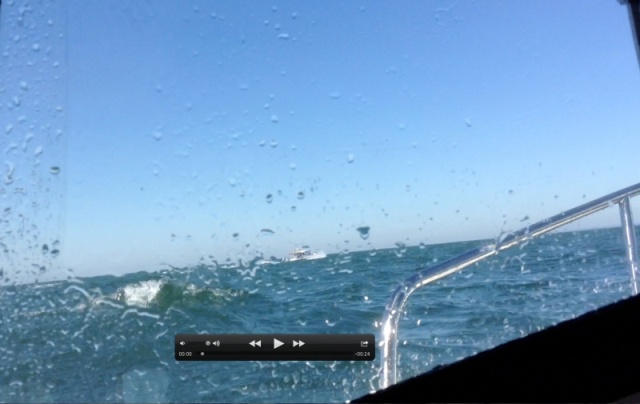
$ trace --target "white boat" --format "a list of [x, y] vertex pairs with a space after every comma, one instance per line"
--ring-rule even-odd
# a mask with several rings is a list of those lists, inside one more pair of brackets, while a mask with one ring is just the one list
[[282, 262], [289, 262], [303, 260], [310, 260], [321, 259], [326, 257], [326, 253], [322, 251], [312, 252], [308, 249], [304, 248], [299, 248], [290, 253], [287, 258], [283, 258]]

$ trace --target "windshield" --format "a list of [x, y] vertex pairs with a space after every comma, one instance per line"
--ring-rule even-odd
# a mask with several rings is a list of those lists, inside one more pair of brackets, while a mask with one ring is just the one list
[[[393, 289], [413, 272], [637, 181], [640, 76], [626, 9], [613, 1], [470, 2], [464, 1], [397, 2], [146, 2], [80, 1], [32, 3], [25, 0], [2, 0], [0, 7], [0, 144], [1, 148], [0, 321], [0, 402], [344, 402], [378, 388], [379, 361], [315, 361], [179, 362], [174, 359], [174, 337], [181, 333], [380, 334], [380, 319]], [[540, 329], [628, 295], [628, 282], [617, 209], [611, 209], [416, 293], [401, 321], [399, 370], [402, 379]]]

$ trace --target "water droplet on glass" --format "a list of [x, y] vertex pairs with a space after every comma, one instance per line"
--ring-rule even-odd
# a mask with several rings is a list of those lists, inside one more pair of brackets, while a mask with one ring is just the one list
[[56, 175], [60, 173], [61, 170], [60, 167], [56, 166], [51, 166], [49, 170], [51, 174], [52, 174]]
[[370, 228], [369, 226], [361, 226], [363, 227], [359, 227], [356, 229], [359, 233], [361, 238], [365, 240], [369, 238], [369, 234]]
[[239, 237], [239, 233], [234, 233], [232, 234], [233, 238], [238, 238]]
[[277, 143], [275, 140], [272, 140], [270, 143], [270, 147], [272, 148], [276, 148], [278, 144]]
[[292, 171], [295, 170], [296, 170], [297, 166], [295, 163], [291, 163], [290, 162], [289, 167]]
[[292, 19], [296, 19], [298, 15], [297, 12], [292, 12], [291, 17]]
[[509, 189], [508, 191], [508, 195], [509, 193], [510, 195], [514, 193], [515, 192], [511, 189]]
[[270, 119], [272, 123], [278, 123], [279, 121], [278, 116], [274, 114], [275, 115], [271, 115]]
[[291, 207], [291, 211], [294, 212], [296, 211], [296, 206], [294, 205], [292, 206]]
[[472, 122], [470, 118], [466, 118], [465, 121], [465, 123], [467, 127], [471, 127], [472, 126]]
[[40, 49], [40, 45], [37, 43], [36, 43], [32, 45], [32, 50], [36, 52], [38, 52]]
[[20, 88], [25, 91], [27, 91], [29, 88], [28, 84], [26, 83], [28, 82], [22, 81], [20, 84]]
[[299, 191], [297, 195], [297, 197], [300, 201], [301, 200], [305, 198], [305, 195], [303, 191]]
[[334, 92], [330, 94], [330, 98], [333, 99], [339, 99], [341, 96], [342, 95], [338, 92]]
[[266, 145], [266, 141], [265, 140], [261, 140], [259, 143], [260, 148], [261, 147], [264, 147]]
[[42, 247], [42, 254], [48, 254], [49, 252], [49, 248], [47, 244], [44, 244]]
[[290, 37], [291, 36], [287, 33], [282, 33], [278, 35], [278, 38], [282, 40], [288, 40]]
[[508, 237], [509, 238], [513, 236], [513, 233], [511, 232], [501, 232], [498, 237], [497, 240], [496, 245], [499, 246], [506, 241]]
[[231, 187], [235, 187], [237, 184], [237, 180], [234, 178], [229, 178], [228, 181]]
[[354, 162], [355, 160], [355, 156], [351, 153], [349, 153], [347, 157], [347, 162], [350, 164]]
[[270, 229], [264, 228], [265, 229], [261, 229], [260, 232], [261, 235], [272, 235], [276, 233], [274, 231]]
[[268, 194], [266, 197], [266, 202], [268, 203], [272, 203], [273, 199], [273, 198], [272, 194]]
[[13, 175], [15, 168], [15, 166], [10, 162], [5, 162], [5, 164], [7, 167], [7, 171], [5, 175], [5, 184], [9, 184], [13, 183]]
[[163, 134], [161, 132], [157, 131], [152, 134], [152, 136], [153, 138], [158, 141], [162, 139], [163, 138]]

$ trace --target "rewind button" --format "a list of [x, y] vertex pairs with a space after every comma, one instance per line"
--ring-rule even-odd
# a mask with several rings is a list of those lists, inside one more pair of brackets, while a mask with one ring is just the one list
[[248, 344], [251, 345], [253, 347], [261, 347], [261, 340], [255, 341], [257, 340], [253, 340]]

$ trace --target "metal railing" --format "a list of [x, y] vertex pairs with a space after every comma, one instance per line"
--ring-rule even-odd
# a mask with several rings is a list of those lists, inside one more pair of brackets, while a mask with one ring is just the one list
[[382, 373], [380, 383], [381, 387], [385, 388], [396, 383], [397, 346], [398, 324], [405, 304], [409, 296], [418, 289], [428, 284], [445, 277], [484, 259], [495, 255], [504, 250], [525, 242], [575, 221], [612, 206], [618, 203], [620, 210], [621, 224], [623, 229], [627, 261], [629, 266], [632, 294], [638, 294], [638, 259], [635, 233], [629, 199], [640, 194], [640, 183], [638, 183], [569, 210], [526, 227], [518, 231], [499, 237], [496, 243], [476, 248], [446, 261], [419, 271], [407, 279], [395, 290], [389, 303], [386, 307], [382, 322], [382, 355], [381, 359]]

